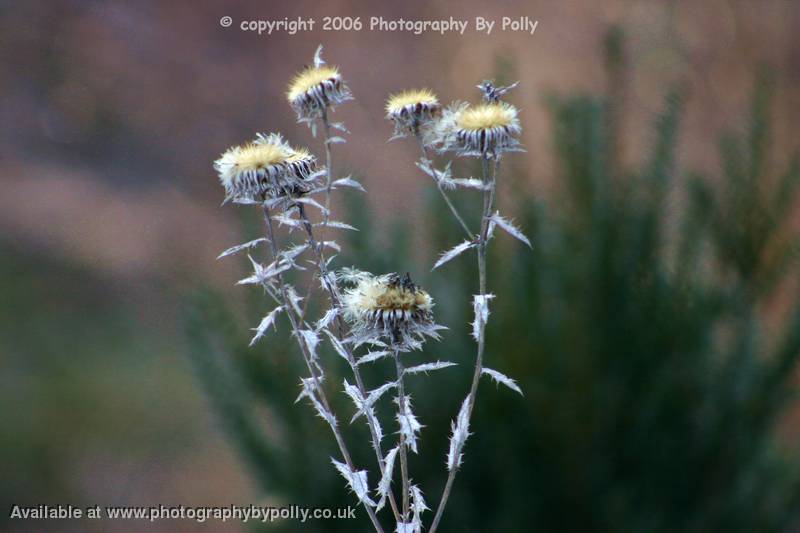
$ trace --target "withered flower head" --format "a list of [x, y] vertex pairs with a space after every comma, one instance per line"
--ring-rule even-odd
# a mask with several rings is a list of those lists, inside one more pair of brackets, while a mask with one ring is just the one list
[[327, 66], [321, 57], [321, 45], [316, 52], [313, 66], [308, 66], [294, 76], [288, 87], [286, 95], [290, 104], [295, 111], [299, 120], [308, 121], [321, 117], [324, 111], [329, 107], [333, 107], [352, 98], [350, 91], [336, 66]]
[[395, 126], [395, 137], [400, 137], [408, 133], [415, 135], [420, 132], [420, 128], [428, 124], [441, 113], [441, 107], [435, 94], [428, 89], [414, 89], [405, 91], [390, 96], [386, 104], [386, 118], [392, 121]]
[[422, 335], [436, 337], [436, 330], [441, 328], [433, 323], [433, 301], [430, 295], [413, 283], [408, 273], [401, 277], [395, 273], [379, 276], [375, 276], [362, 272], [346, 273], [342, 278], [355, 282], [354, 286], [343, 293], [344, 318], [352, 325], [359, 342], [374, 340], [385, 339], [392, 343], [417, 348]]
[[309, 180], [314, 173], [316, 160], [306, 149], [294, 149], [278, 134], [273, 133], [268, 135], [258, 134], [255, 140], [242, 146], [235, 146], [226, 151], [213, 165], [229, 199], [242, 199], [257, 200], [263, 197], [273, 198], [278, 196], [300, 194], [307, 191], [310, 187]]

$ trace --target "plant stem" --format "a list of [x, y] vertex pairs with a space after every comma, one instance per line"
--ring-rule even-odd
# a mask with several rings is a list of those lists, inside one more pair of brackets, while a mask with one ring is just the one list
[[[408, 468], [407, 448], [404, 434], [401, 426], [400, 439], [400, 448], [401, 470], [403, 493], [403, 511], [402, 515], [404, 523], [408, 521], [409, 507], [409, 496], [410, 492]], [[396, 366], [398, 385], [398, 406], [400, 417], [405, 421], [407, 415], [405, 407], [406, 406], [404, 384], [404, 368], [399, 354], [399, 350], [396, 343], [393, 346], [393, 355], [395, 360]]]
[[[498, 165], [496, 157], [490, 179], [488, 173], [488, 158], [484, 155], [482, 159], [482, 182], [487, 186], [483, 196], [483, 209], [480, 234], [478, 240], [479, 295], [485, 299], [487, 292], [487, 271], [486, 254], [488, 239], [489, 220], [492, 213], [496, 184], [496, 177]], [[483, 368], [483, 359], [485, 347], [485, 321], [480, 320], [477, 353], [474, 373], [468, 397], [467, 420], [469, 422], [474, 407], [476, 395]], [[433, 522], [428, 533], [435, 533], [440, 521], [451, 491], [458, 468], [454, 467], [449, 473]], [[460, 454], [461, 449], [455, 451]], [[477, 315], [475, 320], [480, 319]]]
[[[299, 214], [308, 238], [309, 244], [315, 253], [318, 271], [323, 281], [323, 285], [327, 290], [332, 307], [340, 311], [342, 307], [338, 288], [335, 277], [329, 276], [322, 246], [316, 239], [313, 232], [313, 226], [308, 218], [302, 203], [297, 203]], [[366, 398], [368, 394], [351, 349], [345, 341], [345, 327], [339, 311], [335, 319], [336, 327], [334, 334], [340, 342], [346, 353], [348, 362], [353, 372], [357, 386], [362, 398]], [[365, 409], [365, 415], [367, 419], [373, 448], [382, 474], [385, 468], [385, 463], [377, 429], [377, 423], [371, 411]], [[389, 488], [388, 497], [395, 519], [399, 521], [400, 517], [393, 491]]]
[[[300, 330], [297, 317], [294, 309], [289, 300], [282, 275], [278, 273], [277, 277], [280, 290], [280, 296], [291, 324], [293, 335], [297, 341], [306, 364], [314, 382], [314, 389], [313, 394], [317, 395], [318, 400], [331, 415], [333, 414], [325, 393], [321, 386], [321, 381], [312, 359], [312, 355], [299, 332]], [[263, 212], [267, 233], [267, 239], [270, 245], [270, 249], [274, 260], [278, 259], [278, 248], [276, 243], [270, 210], [266, 203], [263, 203]], [[356, 470], [342, 435], [337, 425], [329, 423], [338, 446], [348, 468], [352, 471]], [[374, 511], [366, 502], [362, 503], [377, 533], [383, 533], [383, 529], [378, 521]]]
[[[439, 180], [435, 180], [439, 191], [450, 210], [465, 232], [469, 240], [473, 240], [475, 236], [471, 231], [461, 215], [443, 188]], [[427, 150], [422, 139], [421, 135], [417, 132], [416, 137], [420, 146], [423, 157], [426, 161], [432, 162], [428, 156]]]
[[321, 119], [324, 131], [324, 141], [326, 156], [326, 178], [325, 209], [323, 215], [324, 223], [326, 226], [329, 219], [330, 200], [332, 183], [332, 155], [330, 143], [330, 123], [328, 117], [328, 110], [326, 106], [322, 112]]

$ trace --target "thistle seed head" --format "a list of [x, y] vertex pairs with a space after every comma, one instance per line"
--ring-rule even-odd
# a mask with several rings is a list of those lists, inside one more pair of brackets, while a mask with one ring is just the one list
[[343, 297], [344, 317], [353, 326], [354, 332], [361, 342], [385, 338], [394, 344], [407, 345], [415, 343], [412, 338], [416, 335], [435, 335], [435, 327], [433, 321], [433, 301], [429, 294], [414, 284], [409, 275], [400, 276], [395, 273], [377, 276], [366, 273], [359, 273], [349, 278], [355, 282], [355, 286], [346, 290]]
[[309, 181], [314, 172], [316, 160], [306, 149], [294, 149], [278, 134], [258, 134], [255, 140], [242, 146], [234, 146], [221, 155], [214, 163], [214, 167], [225, 190], [227, 199], [244, 199], [257, 200], [262, 197], [274, 198], [280, 196], [301, 194], [308, 191], [310, 187]]
[[321, 117], [324, 111], [329, 107], [333, 107], [352, 98], [350, 91], [343, 79], [337, 67], [327, 65], [321, 60], [321, 47], [317, 52], [313, 66], [308, 66], [294, 76], [288, 87], [286, 95], [289, 102], [296, 113], [299, 120], [304, 121], [312, 120]]
[[462, 103], [453, 105], [444, 111], [433, 132], [428, 137], [428, 143], [438, 147], [439, 151], [454, 151], [461, 155], [495, 158], [504, 152], [518, 150], [519, 143], [516, 138], [521, 132], [517, 109], [510, 104], [503, 102], [492, 102], [471, 106]]
[[408, 133], [415, 135], [419, 133], [421, 127], [430, 124], [433, 119], [441, 114], [441, 107], [435, 94], [430, 89], [413, 89], [389, 96], [385, 108], [387, 113], [386, 118], [392, 121], [395, 127], [395, 137], [401, 137]]

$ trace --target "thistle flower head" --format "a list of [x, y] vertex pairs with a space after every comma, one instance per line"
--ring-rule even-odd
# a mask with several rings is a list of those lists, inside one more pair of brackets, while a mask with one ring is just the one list
[[225, 190], [227, 198], [256, 200], [263, 196], [275, 198], [279, 196], [301, 194], [309, 189], [309, 181], [313, 174], [316, 160], [306, 149], [294, 149], [278, 134], [258, 134], [255, 140], [242, 146], [234, 146], [221, 155], [214, 163], [214, 167]]
[[346, 85], [337, 67], [326, 65], [321, 56], [321, 45], [316, 52], [313, 66], [308, 66], [294, 76], [288, 87], [286, 95], [289, 102], [301, 121], [309, 121], [319, 117], [328, 107], [332, 107], [351, 98], [350, 90]]
[[497, 157], [505, 151], [519, 150], [516, 137], [521, 132], [517, 109], [510, 104], [503, 102], [490, 102], [471, 106], [462, 103], [454, 105], [445, 110], [434, 131], [428, 136], [427, 143], [438, 146], [441, 151], [453, 151], [466, 156]]
[[441, 107], [435, 94], [430, 89], [411, 89], [390, 96], [386, 104], [386, 118], [392, 121], [395, 126], [395, 137], [401, 137], [407, 133], [418, 134], [421, 126], [428, 124], [441, 113]]
[[343, 297], [344, 317], [352, 325], [356, 339], [360, 342], [376, 341], [384, 338], [397, 345], [414, 348], [420, 346], [422, 334], [434, 337], [438, 328], [433, 321], [433, 300], [429, 294], [414, 284], [409, 275], [400, 276], [394, 273], [379, 276], [358, 272], [347, 277], [356, 284], [345, 291]]

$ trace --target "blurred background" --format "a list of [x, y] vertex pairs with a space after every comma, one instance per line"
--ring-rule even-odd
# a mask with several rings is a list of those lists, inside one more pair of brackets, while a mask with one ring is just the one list
[[[387, 143], [393, 128], [382, 118], [385, 96], [406, 87], [430, 86], [444, 100], [479, 100], [474, 85], [485, 78], [521, 83], [508, 99], [520, 108], [525, 153], [509, 155], [504, 164], [498, 204], [534, 241], [534, 252], [501, 235], [493, 244], [489, 285], [498, 297], [488, 332], [487, 364], [518, 379], [526, 397], [482, 383], [466, 457], [440, 531], [800, 531], [800, 413], [796, 400], [800, 326], [797, 274], [798, 123], [800, 119], [800, 5], [782, 0], [487, 2], [404, 2], [391, 6], [355, 1], [269, 3], [33, 1], [0, 4], [0, 361], [0, 504], [217, 505], [258, 503], [339, 506], [354, 502], [327, 461], [336, 449], [321, 421], [295, 399], [300, 368], [283, 323], [266, 341], [248, 350], [249, 335], [268, 305], [253, 290], [234, 286], [247, 266], [237, 259], [215, 260], [220, 250], [258, 236], [257, 217], [244, 207], [220, 206], [223, 195], [211, 166], [221, 152], [262, 132], [282, 131], [293, 143], [321, 149], [306, 127], [298, 125], [282, 94], [289, 79], [324, 43], [327, 62], [338, 65], [356, 97], [333, 115], [349, 127], [348, 144], [335, 146], [337, 172], [356, 176], [370, 192], [336, 196], [337, 218], [363, 230], [338, 239], [346, 247], [336, 264], [383, 272], [409, 270], [436, 298], [438, 317], [451, 331], [414, 360], [451, 359], [461, 365], [419, 379], [410, 386], [423, 429], [421, 453], [410, 464], [430, 503], [437, 502], [445, 479], [444, 461], [450, 424], [466, 392], [475, 348], [467, 333], [475, 263], [464, 257], [431, 274], [435, 255], [461, 240], [429, 180], [413, 165], [418, 151], [410, 140]], [[539, 22], [535, 33], [456, 34], [318, 31], [323, 15], [422, 19], [528, 17]], [[0, 529], [11, 531], [259, 531], [254, 525], [180, 522], [11, 522], [3, 511]], [[239, 20], [316, 17], [317, 31], [263, 36], [237, 29]], [[312, 522], [303, 531], [349, 531], [369, 529], [362, 512], [357, 522]], [[475, 219], [478, 198], [468, 191], [457, 193], [459, 205]], [[465, 177], [477, 171], [469, 161], [459, 161], [455, 172]], [[351, 443], [364, 442], [363, 427], [352, 426]], [[377, 384], [384, 369], [377, 365], [367, 380]], [[266, 529], [296, 531], [295, 522]], [[230, 29], [218, 24], [224, 15], [234, 18]]]

